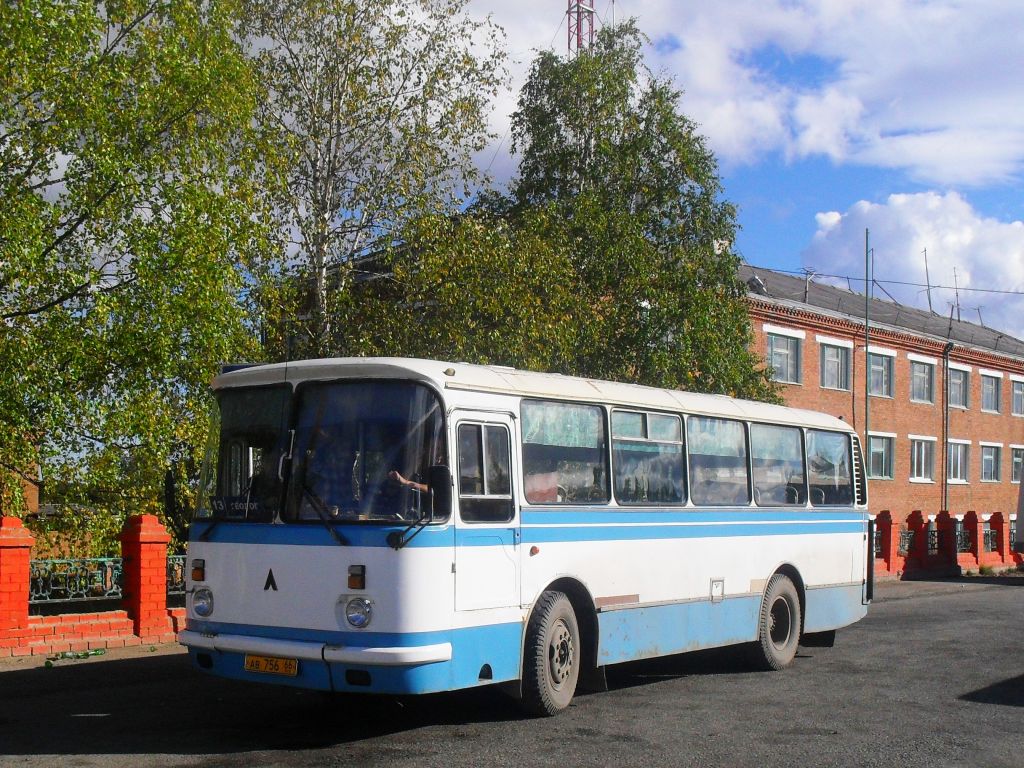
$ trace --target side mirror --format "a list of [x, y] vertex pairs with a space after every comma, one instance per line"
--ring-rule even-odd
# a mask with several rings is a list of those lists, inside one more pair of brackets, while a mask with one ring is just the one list
[[432, 506], [432, 519], [437, 518], [444, 519], [451, 515], [452, 507], [453, 480], [450, 468], [444, 465], [432, 465], [428, 471], [428, 485]]

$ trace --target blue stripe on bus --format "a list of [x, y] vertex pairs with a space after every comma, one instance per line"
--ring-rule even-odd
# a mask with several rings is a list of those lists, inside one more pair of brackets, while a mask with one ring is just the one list
[[[795, 509], [772, 511], [728, 508], [716, 510], [584, 509], [523, 509], [522, 514], [522, 539], [524, 543], [721, 537], [730, 536], [766, 536], [850, 533], [863, 533], [866, 517], [864, 513], [846, 509], [830, 511]], [[314, 523], [278, 525], [221, 521], [214, 526], [207, 540], [219, 543], [335, 546], [339, 545], [322, 524]], [[455, 527], [451, 524], [424, 526], [404, 545], [410, 548], [464, 546], [491, 546], [511, 543], [515, 521], [504, 527]], [[337, 532], [353, 547], [387, 547], [388, 533], [404, 531], [402, 526], [336, 525]], [[196, 542], [211, 524], [205, 521], [193, 523], [189, 538]]]
[[522, 538], [523, 544], [584, 541], [654, 540], [708, 538], [844, 534], [856, 534], [865, 532], [863, 523], [851, 522], [828, 522], [814, 523], [795, 521], [774, 523], [744, 523], [732, 525], [719, 523], [687, 525], [588, 526], [584, 525], [541, 527], [523, 526]]
[[[235, 523], [221, 521], [215, 524], [207, 540], [212, 543], [329, 546], [340, 546], [324, 525], [317, 523], [285, 524], [281, 525], [254, 523]], [[366, 547], [388, 547], [387, 537], [390, 532], [403, 532], [407, 527], [353, 524], [333, 526], [337, 533], [351, 546]], [[425, 525], [405, 546], [411, 548], [424, 547], [453, 546], [453, 525]], [[188, 539], [193, 542], [203, 541], [202, 534], [211, 526], [206, 521], [192, 523]]]
[[523, 508], [521, 514], [523, 525], [550, 524], [599, 524], [614, 523], [621, 524], [644, 523], [687, 522], [707, 523], [772, 521], [781, 519], [865, 521], [866, 513], [848, 508], [824, 509], [789, 508], [783, 509], [754, 509], [747, 507], [700, 508], [642, 508], [630, 509], [603, 507], [575, 508], [560, 508]]

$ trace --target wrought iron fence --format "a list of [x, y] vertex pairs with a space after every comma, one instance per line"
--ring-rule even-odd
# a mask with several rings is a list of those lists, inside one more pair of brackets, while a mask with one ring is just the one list
[[983, 544], [985, 552], [993, 552], [998, 549], [997, 531], [992, 529], [983, 529]]
[[185, 594], [185, 555], [169, 555], [167, 558], [167, 594], [170, 596]]
[[926, 531], [927, 535], [927, 551], [929, 555], [934, 555], [938, 553], [940, 548], [940, 534], [941, 532], [935, 529], [930, 529]]
[[874, 555], [875, 558], [880, 558], [883, 556], [882, 545], [882, 533], [881, 529], [876, 527], [874, 531], [874, 539], [873, 543]]
[[56, 603], [108, 599], [120, 599], [123, 595], [123, 569], [122, 558], [108, 558], [31, 560], [30, 565], [30, 604]]
[[966, 553], [972, 551], [970, 532], [961, 527], [957, 527], [955, 533], [956, 551], [959, 553]]
[[913, 548], [915, 532], [912, 530], [901, 530], [899, 544], [899, 553], [904, 556], [908, 555], [912, 550]]

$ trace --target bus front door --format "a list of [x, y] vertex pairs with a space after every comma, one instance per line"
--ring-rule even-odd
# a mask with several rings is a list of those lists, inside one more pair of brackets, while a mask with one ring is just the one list
[[520, 582], [519, 565], [520, 527], [513, 493], [514, 463], [511, 438], [513, 421], [510, 415], [459, 411], [453, 417], [457, 453], [456, 484], [457, 509], [455, 547], [455, 609], [460, 611], [519, 606], [520, 601]]

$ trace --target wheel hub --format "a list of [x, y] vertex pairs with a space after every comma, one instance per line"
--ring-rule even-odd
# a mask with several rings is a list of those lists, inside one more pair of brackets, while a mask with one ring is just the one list
[[571, 674], [574, 660], [574, 646], [572, 636], [565, 622], [559, 621], [553, 628], [548, 649], [550, 675], [554, 684], [559, 687]]

